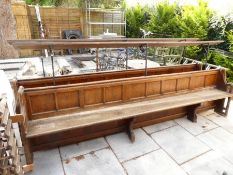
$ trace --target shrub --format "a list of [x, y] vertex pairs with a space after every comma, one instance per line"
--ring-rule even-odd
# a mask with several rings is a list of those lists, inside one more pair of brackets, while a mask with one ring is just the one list
[[233, 30], [228, 32], [227, 33], [227, 38], [229, 42], [229, 51], [232, 52], [233, 52]]
[[140, 28], [144, 28], [145, 24], [147, 23], [148, 17], [147, 15], [149, 10], [147, 7], [142, 7], [138, 4], [137, 6], [130, 8], [129, 7], [126, 11], [126, 21], [127, 27], [126, 25], [127, 30], [126, 32], [126, 36], [132, 38], [138, 38], [142, 37], [142, 31], [141, 33]]
[[172, 4], [171, 4], [167, 1], [163, 1], [165, 2], [158, 3], [151, 11], [151, 17], [149, 22], [147, 26], [147, 29], [156, 34], [159, 34], [163, 36], [170, 35], [173, 37], [179, 37], [181, 36], [180, 21], [180, 10], [181, 10], [177, 4], [176, 3]]

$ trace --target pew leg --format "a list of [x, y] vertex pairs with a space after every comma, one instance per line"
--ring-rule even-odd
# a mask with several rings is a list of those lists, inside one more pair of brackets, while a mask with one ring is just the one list
[[129, 137], [129, 138], [133, 144], [134, 140], [135, 142], [135, 135], [133, 130], [133, 126], [134, 118], [131, 119], [130, 118], [128, 124], [127, 129], [127, 133]]
[[190, 121], [195, 122], [197, 122], [197, 113], [196, 115], [197, 108], [202, 104], [194, 104], [196, 105], [188, 106], [187, 117]]
[[33, 164], [33, 154], [31, 148], [31, 144], [29, 139], [25, 139], [24, 142], [24, 151], [27, 165], [29, 165]]
[[30, 140], [26, 138], [24, 127], [23, 127], [21, 123], [19, 126], [21, 138], [24, 149], [24, 152], [26, 160], [26, 164], [28, 165], [32, 165], [33, 163], [33, 155], [32, 151], [31, 144]]
[[[214, 111], [219, 114], [223, 116], [227, 116], [228, 114], [228, 112], [230, 104], [231, 99], [229, 96], [227, 99], [222, 99], [216, 100], [216, 105]], [[227, 100], [226, 108], [224, 105], [225, 103], [225, 100]]]

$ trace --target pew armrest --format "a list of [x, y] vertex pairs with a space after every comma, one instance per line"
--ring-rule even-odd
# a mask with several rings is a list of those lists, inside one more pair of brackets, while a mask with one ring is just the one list
[[12, 123], [24, 123], [24, 119], [25, 120], [23, 115], [21, 114], [17, 114], [13, 116], [10, 116], [10, 118], [12, 121]]

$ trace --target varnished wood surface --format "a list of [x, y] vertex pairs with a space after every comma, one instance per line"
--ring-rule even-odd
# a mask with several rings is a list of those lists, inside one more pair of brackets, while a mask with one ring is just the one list
[[[21, 86], [25, 88], [41, 87], [46, 86], [50, 86], [54, 85], [54, 81], [56, 85], [81, 83], [95, 81], [106, 80], [115, 79], [126, 78], [144, 76], [145, 74], [145, 70], [143, 69], [135, 69], [133, 70], [111, 71], [105, 71], [101, 72], [89, 73], [73, 75], [59, 76], [54, 78], [50, 77], [41, 78], [29, 79], [16, 80], [13, 85], [17, 85], [16, 90]], [[147, 76], [165, 74], [167, 74], [185, 72], [200, 70], [200, 65], [198, 64], [189, 64], [185, 65], [180, 65], [168, 66], [163, 66], [155, 68], [148, 68], [147, 71]]]
[[189, 94], [189, 91], [216, 86], [219, 74], [219, 70], [211, 70], [207, 71], [200, 71], [170, 74], [169, 76], [165, 74], [146, 77], [138, 77], [108, 80], [75, 84], [51, 86], [47, 87], [25, 88], [22, 92], [21, 98], [24, 99], [24, 102], [21, 101], [21, 109], [30, 121], [31, 120], [42, 118], [46, 118], [57, 115], [60, 113], [66, 113], [75, 110], [80, 110], [84, 108], [91, 108], [97, 106], [105, 105], [109, 104], [114, 105], [130, 101], [139, 100], [143, 98], [164, 97], [164, 95], [173, 96], [171, 95], [184, 92]]
[[[112, 41], [116, 42], [135, 41], [164, 41], [168, 42], [173, 41], [198, 41], [201, 39], [197, 38], [115, 38], [107, 39], [109, 38], [104, 38], [102, 39], [72, 39], [73, 40], [71, 41], [80, 42], [86, 42], [90, 41], [95, 42], [101, 42]], [[54, 42], [61, 42], [61, 41], [65, 42], [69, 42], [71, 39], [46, 39], [47, 40], [45, 41]], [[23, 41], [26, 42], [30, 42], [33, 40], [28, 40], [24, 39], [26, 40], [8, 40], [8, 43], [11, 44], [12, 44]], [[34, 39], [34, 41], [36, 41], [40, 42], [45, 40], [45, 39]]]
[[[179, 117], [184, 116], [192, 105], [197, 104], [201, 104], [200, 109], [212, 108], [216, 106], [216, 100], [225, 98], [232, 95], [226, 89], [225, 74], [220, 70], [200, 70], [202, 71], [185, 72], [156, 75], [93, 81], [63, 85], [50, 86], [46, 87], [25, 88], [21, 87], [20, 100], [20, 106], [25, 116], [25, 133], [27, 137], [26, 141], [31, 145], [33, 150], [37, 150], [72, 143], [106, 135], [125, 130], [127, 128], [129, 118], [137, 117], [131, 128], [139, 127]], [[195, 113], [197, 109], [192, 108]]]
[[[105, 136], [117, 133], [118, 132], [123, 132], [126, 130], [127, 122], [124, 120], [118, 120], [120, 121], [115, 121], [87, 127], [75, 129], [73, 130], [69, 130], [55, 134], [46, 135], [38, 137], [32, 138], [30, 139], [32, 144], [33, 151], [36, 151], [46, 149], [51, 149], [60, 146], [62, 146], [70, 144], [79, 143], [79, 142], [91, 139]], [[158, 123], [183, 117], [186, 115], [186, 107], [181, 107], [183, 108], [180, 108], [153, 113], [137, 117], [133, 126], [134, 129], [137, 128], [155, 124]], [[214, 108], [214, 106], [211, 105], [200, 107], [200, 111], [203, 111]]]
[[204, 102], [209, 101], [220, 99], [233, 96], [232, 94], [216, 89], [210, 89], [206, 90], [200, 90], [196, 92], [188, 93], [180, 95], [174, 95], [170, 97], [167, 97], [159, 99], [152, 100], [148, 100], [126, 104], [119, 105], [111, 107], [106, 107], [100, 108], [96, 110], [91, 110], [74, 114], [68, 114], [63, 116], [29, 121], [27, 137], [30, 138], [48, 134], [55, 133], [71, 129], [88, 126], [96, 124], [104, 123], [116, 120], [120, 120], [129, 118], [134, 117], [148, 113], [157, 112], [180, 107], [187, 106]]
[[66, 113], [73, 109], [91, 108], [92, 107], [110, 104], [116, 105], [120, 103], [131, 101], [143, 98], [162, 97], [165, 95], [171, 95], [182, 92], [188, 93], [189, 91], [204, 88], [215, 87], [218, 79], [219, 70], [211, 70], [207, 71], [200, 71], [170, 74], [169, 76], [165, 74], [146, 77], [138, 77], [108, 80], [75, 84], [51, 86], [47, 87], [28, 88], [24, 89], [22, 94], [25, 100], [24, 105], [22, 101], [21, 110], [26, 112], [29, 120], [32, 120], [42, 118], [46, 118], [57, 115], [61, 112]]
[[164, 41], [142, 41], [144, 40], [138, 41], [119, 41], [117, 42], [113, 40], [111, 41], [92, 41], [90, 40], [81, 42], [79, 41], [67, 40], [65, 39], [54, 42], [55, 41], [48, 40], [44, 39], [46, 40], [29, 40], [31, 41], [25, 40], [20, 40], [12, 42], [11, 41], [11, 45], [17, 49], [57, 49], [78, 48], [118, 48], [125, 47], [123, 48], [132, 47], [141, 47], [145, 46], [150, 47], [171, 47], [184, 46], [188, 46], [207, 45], [205, 46], [211, 45], [215, 45], [219, 44], [223, 42], [222, 40], [210, 41], [168, 41], [170, 42]]

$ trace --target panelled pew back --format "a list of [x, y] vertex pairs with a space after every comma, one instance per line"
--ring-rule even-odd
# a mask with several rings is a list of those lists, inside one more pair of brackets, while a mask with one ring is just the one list
[[[71, 84], [88, 82], [106, 80], [115, 79], [126, 78], [144, 76], [145, 74], [145, 70], [143, 69], [135, 69], [135, 70], [113, 71], [109, 71], [93, 73], [89, 73], [77, 75], [59, 76], [54, 79], [50, 77], [42, 78], [20, 80], [13, 82], [14, 90], [15, 88], [17, 92], [17, 90], [21, 85], [25, 88], [41, 87], [48, 86], [53, 86], [55, 81], [55, 85], [60, 85]], [[176, 73], [186, 72], [193, 71], [197, 71], [201, 69], [201, 65], [197, 64], [188, 64], [186, 65], [179, 65], [166, 67], [148, 68], [147, 70], [147, 74], [148, 76], [165, 74]]]
[[[59, 116], [62, 116], [64, 121], [67, 116], [99, 108], [111, 106], [116, 106], [121, 104], [153, 99], [158, 99], [175, 95], [176, 94], [183, 94], [204, 89], [209, 89], [218, 88], [226, 92], [225, 71], [216, 69], [214, 70], [205, 70], [179, 73], [137, 77], [117, 79], [99, 81], [73, 84], [31, 88], [25, 88], [21, 86], [19, 89], [20, 105], [20, 111], [25, 117], [23, 128], [25, 135], [23, 138], [27, 145], [25, 153], [30, 153], [25, 156], [29, 159], [28, 163], [32, 163], [32, 157], [29, 150], [38, 150], [66, 144], [74, 143], [78, 141], [82, 141], [88, 139], [102, 136], [121, 131], [123, 130], [126, 121], [122, 120], [118, 121], [112, 121], [106, 124], [100, 124], [93, 126], [89, 126], [82, 128], [77, 128], [73, 130], [66, 130], [63, 132], [55, 133], [52, 135], [41, 135], [27, 139], [28, 127], [28, 123], [31, 121], [36, 121], [40, 124], [40, 119], [45, 119], [49, 127], [49, 119]], [[148, 114], [138, 115], [134, 123], [134, 127], [139, 127], [163, 121], [180, 117], [187, 113], [187, 105], [176, 109], [170, 109]], [[215, 100], [213, 100], [200, 108], [200, 109], [211, 108], [215, 107]]]
[[88, 108], [103, 105], [126, 102], [146, 98], [158, 98], [164, 95], [171, 95], [175, 93], [186, 93], [189, 91], [196, 90], [202, 88], [216, 87], [219, 83], [220, 75], [219, 70], [210, 70], [208, 71], [202, 71], [179, 73], [169, 75], [158, 75], [147, 77], [142, 77], [130, 78], [111, 80], [107, 80], [95, 82], [83, 83], [67, 85], [60, 85], [47, 87], [33, 88], [25, 88], [22, 94], [24, 97], [25, 101], [21, 103], [21, 107], [26, 107], [21, 110], [27, 112], [27, 116], [29, 120], [33, 120], [41, 118], [46, 118], [50, 116], [57, 115], [61, 112], [61, 113], [72, 110], [80, 110], [84, 108]]

